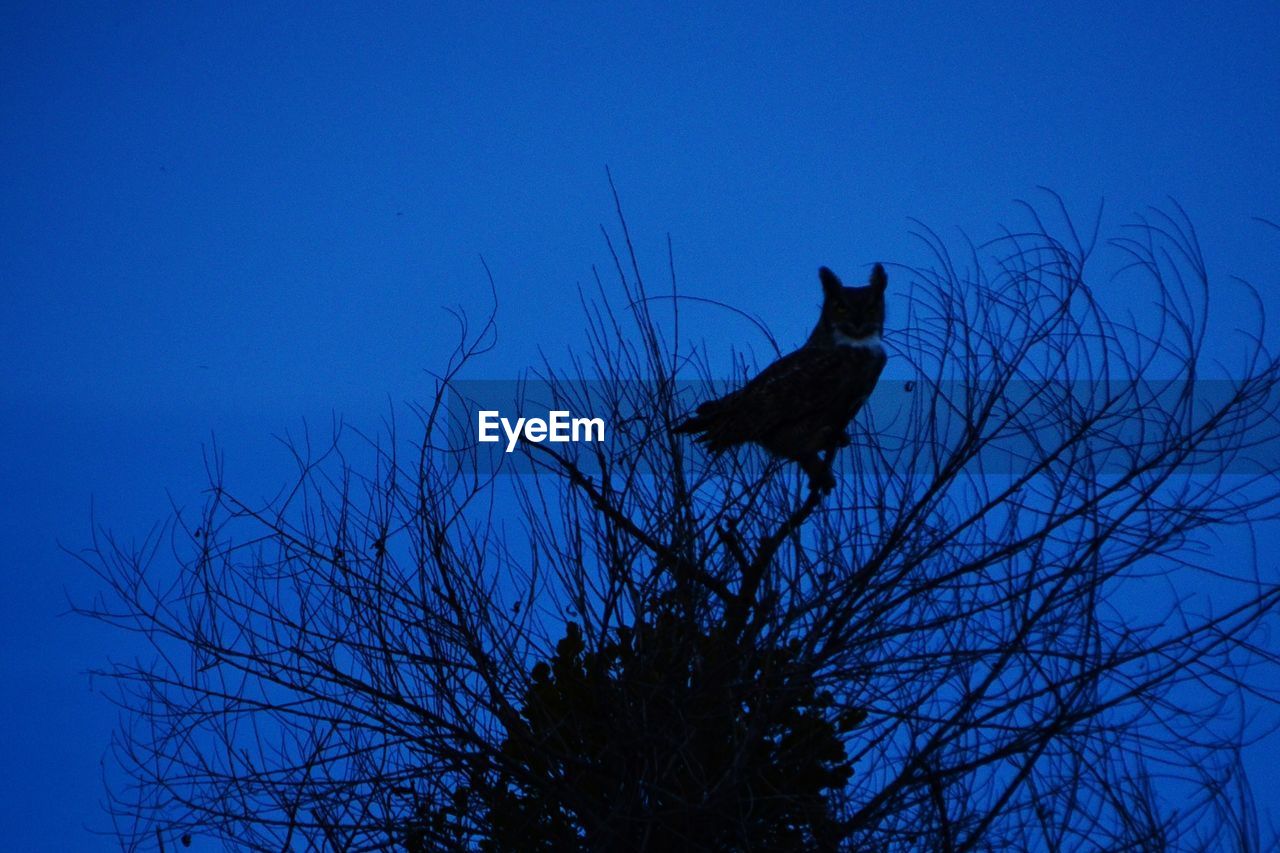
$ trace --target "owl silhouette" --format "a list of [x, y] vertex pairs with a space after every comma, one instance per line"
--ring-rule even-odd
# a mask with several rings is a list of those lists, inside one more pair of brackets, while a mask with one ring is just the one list
[[846, 287], [828, 267], [818, 270], [824, 298], [818, 322], [804, 345], [772, 363], [742, 387], [722, 397], [700, 404], [694, 414], [673, 428], [676, 433], [691, 434], [714, 455], [746, 443], [755, 443], [776, 457], [797, 462], [808, 476], [810, 488], [824, 493], [833, 488], [832, 461], [837, 448], [849, 445], [846, 428], [872, 392], [886, 361], [882, 337], [887, 276], [882, 265], [876, 264], [865, 287]]

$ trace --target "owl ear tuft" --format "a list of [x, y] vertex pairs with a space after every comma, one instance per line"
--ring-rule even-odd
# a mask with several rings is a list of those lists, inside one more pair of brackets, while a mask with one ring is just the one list
[[823, 289], [825, 295], [839, 294], [843, 288], [841, 280], [828, 268], [824, 266], [819, 269], [819, 275]]
[[882, 264], [877, 263], [872, 270], [869, 281], [870, 286], [882, 293], [887, 288], [887, 275]]

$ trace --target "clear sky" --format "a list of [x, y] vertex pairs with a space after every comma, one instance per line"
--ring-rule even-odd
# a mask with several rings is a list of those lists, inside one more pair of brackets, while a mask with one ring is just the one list
[[[1278, 317], [1277, 237], [1250, 217], [1280, 218], [1280, 5], [1184, 3], [958, 4], [610, 4], [22, 3], [0, 3], [0, 561], [0, 806], [9, 850], [110, 849], [82, 828], [102, 824], [99, 763], [116, 716], [82, 673], [122, 644], [98, 627], [58, 613], [96, 588], [84, 569], [58, 549], [88, 544], [93, 512], [126, 539], [142, 537], [173, 501], [194, 506], [202, 480], [201, 446], [215, 433], [227, 453], [229, 474], [268, 493], [281, 456], [271, 436], [335, 412], [372, 429], [389, 405], [420, 397], [453, 342], [447, 304], [482, 312], [489, 301], [481, 254], [498, 280], [500, 346], [473, 375], [502, 378], [583, 339], [575, 287], [608, 258], [597, 226], [613, 219], [605, 167], [612, 168], [642, 260], [659, 279], [669, 232], [683, 289], [763, 315], [785, 346], [801, 342], [812, 324], [820, 263], [856, 277], [871, 260], [923, 262], [912, 216], [947, 234], [989, 238], [1041, 184], [1057, 189], [1083, 217], [1106, 199], [1105, 225], [1174, 196], [1198, 225], [1212, 274], [1250, 277]], [[725, 352], [749, 331], [711, 313], [702, 319], [710, 352]]]

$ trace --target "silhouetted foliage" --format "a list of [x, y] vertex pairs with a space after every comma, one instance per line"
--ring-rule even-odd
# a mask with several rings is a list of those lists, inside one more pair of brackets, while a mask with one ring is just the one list
[[701, 305], [646, 292], [629, 238], [613, 256], [617, 282], [584, 301], [589, 330], [566, 378], [547, 364], [540, 375], [561, 408], [604, 416], [615, 431], [606, 445], [522, 445], [522, 462], [540, 473], [499, 475], [482, 465], [478, 447], [445, 446], [449, 392], [491, 341], [493, 319], [463, 337], [407, 440], [394, 419], [379, 439], [296, 442], [297, 483], [261, 506], [235, 497], [212, 454], [210, 502], [196, 520], [179, 513], [168, 529], [174, 559], [157, 560], [159, 539], [130, 550], [103, 533], [83, 558], [105, 580], [108, 594], [83, 612], [144, 636], [156, 657], [109, 668], [125, 713], [116, 746], [112, 812], [125, 847], [191, 833], [254, 849], [1063, 850], [1266, 849], [1239, 756], [1276, 661], [1266, 633], [1280, 600], [1275, 567], [1246, 552], [1222, 556], [1222, 530], [1274, 521], [1280, 486], [1263, 452], [1277, 438], [1280, 368], [1257, 330], [1235, 336], [1229, 353], [1207, 323], [1213, 299], [1249, 297], [1245, 286], [1212, 284], [1186, 217], [1157, 213], [1110, 244], [1123, 287], [1147, 289], [1150, 311], [1121, 321], [1084, 269], [1097, 237], [1080, 234], [1059, 206], [1053, 228], [1028, 208], [1032, 227], [955, 256], [930, 232], [921, 232], [929, 263], [891, 266], [886, 369], [873, 400], [854, 423], [829, 496], [806, 490], [798, 473], [748, 450], [710, 459], [669, 432], [696, 400], [681, 396], [677, 377], [710, 377], [708, 353], [681, 340], [682, 314]]
[[842, 789], [852, 771], [842, 740], [864, 715], [853, 711], [835, 712], [831, 695], [818, 693], [811, 673], [798, 658], [798, 644], [759, 650], [741, 648], [722, 635], [703, 633], [693, 621], [665, 612], [655, 622], [620, 631], [589, 652], [579, 626], [571, 622], [550, 663], [535, 664], [524, 698], [521, 724], [509, 726], [501, 751], [504, 762], [493, 773], [476, 775], [464, 801], [434, 814], [441, 829], [454, 815], [455, 842], [461, 845], [467, 837], [466, 816], [479, 816], [489, 829], [483, 849], [572, 849], [582, 841], [589, 847], [619, 848], [618, 838], [632, 838], [637, 849], [730, 849], [789, 850], [833, 847], [846, 831], [829, 808], [828, 796]]

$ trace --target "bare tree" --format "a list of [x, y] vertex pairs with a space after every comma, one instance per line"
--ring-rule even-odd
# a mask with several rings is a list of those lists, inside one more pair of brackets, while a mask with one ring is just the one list
[[132, 550], [102, 532], [82, 558], [106, 583], [105, 595], [81, 612], [145, 636], [155, 657], [109, 667], [126, 719], [113, 746], [119, 769], [111, 806], [125, 847], [163, 846], [192, 833], [252, 849], [1046, 849], [1262, 849], [1265, 838], [1239, 763], [1251, 711], [1274, 698], [1260, 687], [1276, 659], [1264, 633], [1280, 598], [1275, 568], [1218, 552], [1223, 530], [1274, 521], [1279, 491], [1273, 461], [1280, 365], [1262, 345], [1262, 326], [1233, 337], [1231, 372], [1214, 378], [1208, 310], [1216, 298], [1249, 298], [1248, 287], [1211, 282], [1186, 216], [1157, 212], [1106, 246], [1129, 263], [1108, 287], [1144, 288], [1150, 310], [1124, 320], [1106, 308], [1086, 266], [1099, 237], [1080, 233], [1055, 199], [1052, 225], [1028, 206], [1029, 228], [956, 255], [923, 228], [928, 264], [891, 267], [890, 367], [843, 454], [834, 493], [806, 492], [796, 471], [748, 452], [710, 460], [669, 432], [692, 402], [676, 377], [708, 379], [710, 357], [679, 339], [681, 298], [647, 291], [620, 212], [623, 245], [610, 244], [614, 281], [583, 301], [590, 331], [566, 375], [545, 365], [538, 377], [565, 408], [602, 415], [615, 430], [608, 444], [521, 445], [531, 475], [492, 471], [478, 447], [446, 444], [451, 390], [493, 339], [493, 316], [463, 339], [410, 432], [390, 418], [382, 436], [295, 441], [296, 482], [264, 506], [239, 499], [211, 454], [209, 501], [197, 520], [178, 513], [163, 534]]

